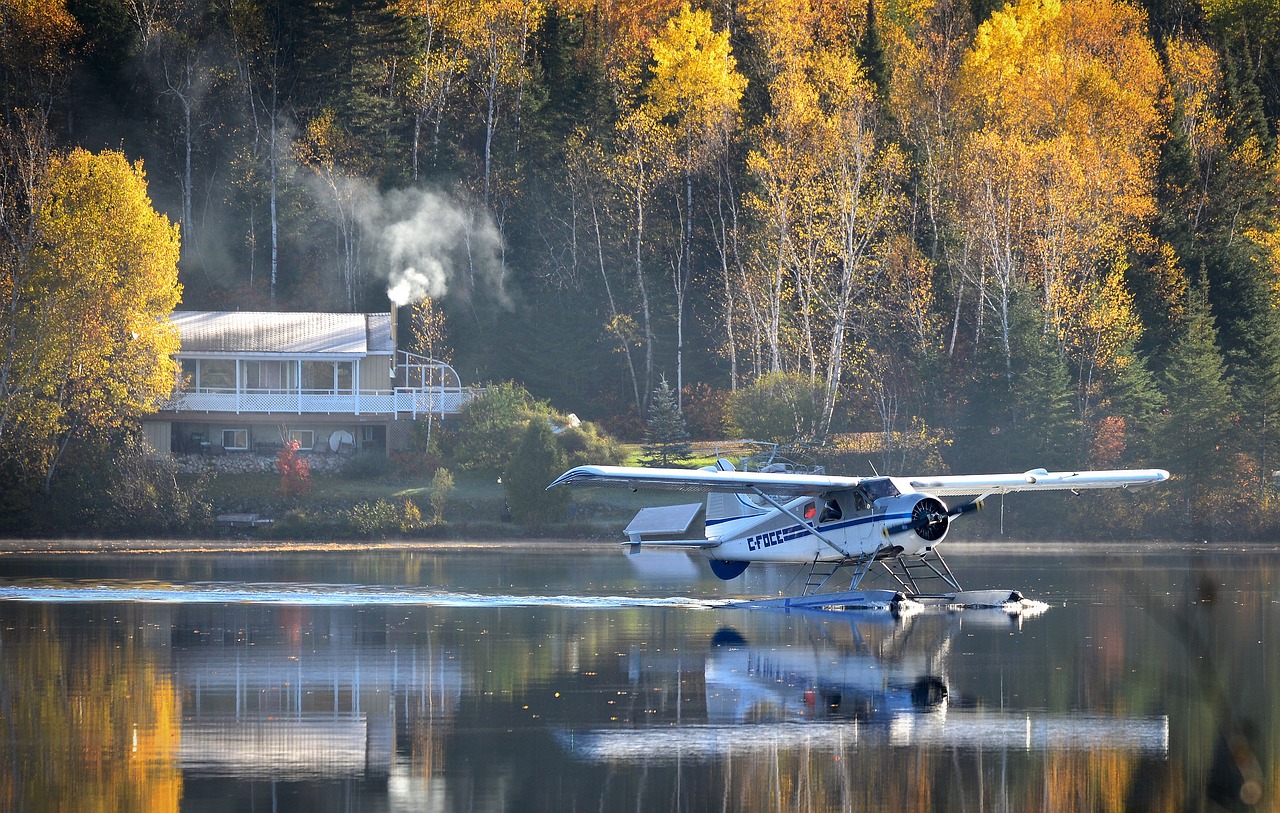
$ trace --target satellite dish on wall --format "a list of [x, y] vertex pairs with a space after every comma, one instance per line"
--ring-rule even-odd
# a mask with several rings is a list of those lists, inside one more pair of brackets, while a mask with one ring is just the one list
[[353, 446], [354, 442], [353, 436], [348, 432], [344, 430], [338, 430], [331, 434], [329, 440], [329, 445], [332, 452], [338, 452], [342, 445]]

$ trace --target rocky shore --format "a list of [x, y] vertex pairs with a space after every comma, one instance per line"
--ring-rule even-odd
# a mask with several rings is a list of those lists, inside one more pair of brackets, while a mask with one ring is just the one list
[[[277, 473], [276, 456], [266, 455], [244, 452], [245, 453], [203, 454], [178, 455], [174, 459], [178, 473], [192, 475], [206, 473], [230, 474]], [[331, 454], [319, 454], [303, 452], [299, 456], [307, 461], [312, 473], [334, 473], [339, 471], [353, 458], [349, 455]]]

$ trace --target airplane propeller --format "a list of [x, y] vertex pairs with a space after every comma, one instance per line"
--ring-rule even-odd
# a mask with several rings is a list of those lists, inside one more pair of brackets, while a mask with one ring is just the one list
[[[925, 539], [938, 539], [945, 533], [947, 521], [966, 513], [979, 510], [983, 507], [983, 501], [979, 499], [948, 509], [938, 500], [931, 498], [926, 498], [919, 501], [913, 509], [911, 521], [885, 527], [885, 536], [916, 531]], [[942, 528], [937, 527], [940, 523]]]

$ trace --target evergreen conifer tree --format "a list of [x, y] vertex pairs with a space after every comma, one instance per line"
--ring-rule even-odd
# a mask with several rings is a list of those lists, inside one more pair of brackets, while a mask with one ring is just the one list
[[1074, 407], [1074, 389], [1070, 373], [1054, 342], [1045, 336], [1028, 349], [1027, 369], [1015, 379], [1013, 391], [1017, 416], [1017, 458], [1013, 461], [1016, 467], [1043, 467], [1053, 470], [1078, 467], [1081, 433], [1081, 424]]
[[876, 88], [877, 94], [882, 101], [887, 99], [889, 82], [889, 66], [880, 33], [880, 29], [876, 14], [875, 0], [868, 0], [867, 7], [866, 26], [856, 49], [857, 56], [862, 63], [868, 78]]
[[1123, 419], [1124, 447], [1121, 460], [1132, 462], [1136, 465], [1144, 465], [1158, 439], [1153, 430], [1164, 403], [1164, 397], [1148, 364], [1136, 349], [1138, 340], [1131, 337], [1118, 354], [1128, 360], [1124, 365], [1104, 371], [1103, 389], [1104, 394], [1097, 407], [1095, 419], [1110, 417]]
[[1254, 326], [1256, 332], [1252, 343], [1252, 355], [1237, 366], [1236, 391], [1241, 417], [1241, 429], [1250, 440], [1247, 451], [1255, 460], [1262, 475], [1256, 484], [1258, 498], [1263, 501], [1269, 492], [1268, 483], [1271, 471], [1280, 468], [1280, 372], [1280, 317], [1269, 309], [1257, 317]]
[[1231, 455], [1233, 402], [1225, 365], [1217, 344], [1217, 331], [1207, 303], [1206, 284], [1202, 281], [1190, 291], [1181, 333], [1170, 349], [1163, 377], [1167, 406], [1160, 422], [1162, 461], [1175, 478], [1174, 483], [1186, 520], [1200, 526], [1208, 526], [1213, 514], [1213, 495], [1224, 493], [1234, 462]]
[[659, 385], [653, 392], [647, 422], [646, 440], [642, 448], [643, 452], [642, 463], [647, 466], [663, 466], [678, 465], [687, 461], [691, 454], [691, 447], [684, 419], [674, 392], [664, 377], [660, 379]]
[[546, 490], [546, 486], [565, 469], [564, 456], [546, 418], [539, 416], [529, 420], [520, 442], [503, 475], [502, 480], [513, 519], [523, 525], [536, 527], [555, 522], [563, 517], [569, 496], [567, 489]]

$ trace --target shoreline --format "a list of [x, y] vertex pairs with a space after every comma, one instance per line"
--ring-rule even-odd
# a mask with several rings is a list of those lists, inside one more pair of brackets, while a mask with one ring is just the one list
[[453, 539], [315, 540], [257, 539], [250, 537], [199, 539], [0, 539], [0, 557], [19, 555], [48, 554], [180, 554], [226, 552], [294, 553], [352, 551], [389, 551], [538, 550], [575, 551], [608, 543], [579, 539]]
[[[10, 556], [96, 554], [150, 555], [206, 554], [223, 552], [264, 553], [385, 552], [392, 551], [417, 552], [502, 551], [531, 553], [602, 552], [613, 550], [625, 555], [623, 540], [585, 537], [410, 539], [389, 538], [380, 540], [350, 539], [305, 540], [297, 539], [257, 539], [250, 536], [202, 539], [0, 539], [0, 561]], [[1061, 554], [1106, 552], [1119, 557], [1153, 552], [1192, 551], [1212, 553], [1280, 551], [1280, 544], [1274, 541], [1213, 543], [1205, 541], [1133, 540], [1120, 542], [1100, 540], [956, 540], [941, 546], [945, 555], [951, 557], [997, 552]], [[647, 555], [677, 555], [678, 551], [648, 551]]]

